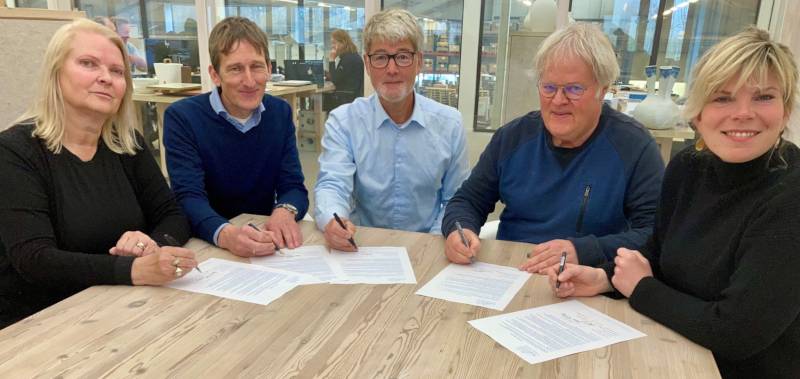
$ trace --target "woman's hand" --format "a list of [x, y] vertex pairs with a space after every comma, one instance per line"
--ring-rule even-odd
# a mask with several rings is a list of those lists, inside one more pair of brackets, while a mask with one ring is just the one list
[[[608, 280], [606, 273], [602, 269], [567, 263], [563, 272], [558, 275], [558, 264], [549, 267], [545, 271], [549, 279], [549, 282], [555, 295], [562, 298], [573, 296], [582, 297], [588, 297], [611, 291], [612, 287]], [[557, 289], [557, 279], [560, 283]]]
[[132, 283], [135, 285], [151, 285], [156, 286], [165, 284], [181, 277], [198, 265], [193, 251], [180, 247], [169, 247], [165, 246], [156, 249], [154, 253], [134, 259], [131, 273]]
[[640, 280], [646, 277], [653, 276], [652, 269], [648, 261], [639, 251], [631, 250], [623, 248], [619, 248], [615, 260], [615, 266], [614, 275], [612, 278], [612, 283], [617, 290], [625, 296], [629, 297], [638, 284]]
[[140, 231], [126, 231], [120, 238], [115, 246], [108, 250], [111, 255], [126, 256], [132, 256], [139, 257], [152, 254], [158, 249], [158, 244], [146, 234]]

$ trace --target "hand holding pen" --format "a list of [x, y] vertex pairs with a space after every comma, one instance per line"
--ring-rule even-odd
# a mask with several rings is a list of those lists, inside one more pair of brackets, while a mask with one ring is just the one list
[[342, 251], [356, 252], [358, 248], [353, 237], [356, 231], [355, 225], [347, 219], [343, 219], [334, 212], [333, 217], [325, 227], [324, 234], [327, 243], [330, 248]]
[[468, 264], [474, 262], [480, 247], [480, 241], [478, 237], [472, 230], [462, 227], [460, 222], [455, 222], [456, 229], [449, 233], [445, 242], [445, 253], [447, 257], [451, 262], [461, 264]]
[[[182, 248], [181, 244], [173, 237], [170, 235], [165, 233], [163, 237], [167, 245], [165, 246]], [[172, 265], [175, 266], [175, 276], [179, 277], [183, 275], [183, 269], [181, 263], [181, 257], [175, 257], [172, 262]], [[198, 272], [202, 273], [200, 267], [196, 265], [194, 267]]]
[[[248, 223], [247, 225], [253, 229], [259, 232], [261, 232], [261, 229], [256, 226], [256, 225], [252, 223]], [[280, 254], [283, 255], [283, 253], [279, 248], [277, 244], [276, 244], [273, 239], [273, 243], [275, 247], [275, 251]]]

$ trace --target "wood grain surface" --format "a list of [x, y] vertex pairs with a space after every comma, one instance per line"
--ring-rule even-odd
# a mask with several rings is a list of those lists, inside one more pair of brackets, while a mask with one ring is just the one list
[[[355, 237], [360, 246], [407, 246], [418, 285], [311, 285], [299, 287], [266, 306], [158, 287], [94, 286], [1, 331], [0, 343], [0, 377], [17, 378], [87, 377], [286, 378], [499, 378], [525, 377], [542, 378], [719, 378], [712, 353], [629, 308], [627, 301], [598, 297], [579, 300], [645, 333], [646, 337], [532, 366], [466, 323], [471, 320], [561, 301], [552, 295], [544, 277], [534, 275], [503, 312], [414, 295], [416, 291], [447, 265], [441, 236], [361, 227]], [[517, 267], [533, 245], [491, 240], [483, 241], [479, 261]], [[196, 239], [186, 245], [197, 253], [200, 261], [213, 257], [247, 262]], [[324, 240], [311, 222], [302, 222], [304, 244], [324, 244]], [[242, 215], [233, 220], [236, 224], [265, 221], [263, 216]]]

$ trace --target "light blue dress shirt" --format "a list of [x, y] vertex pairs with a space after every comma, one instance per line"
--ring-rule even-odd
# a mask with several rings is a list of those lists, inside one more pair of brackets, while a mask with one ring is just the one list
[[[249, 119], [242, 123], [228, 113], [223, 104], [219, 93], [220, 89], [215, 87], [211, 92], [209, 99], [210, 104], [215, 113], [221, 116], [239, 131], [245, 133], [260, 124], [261, 120], [261, 115], [266, 109], [263, 102], [259, 102], [259, 108], [254, 111]], [[220, 225], [214, 233], [213, 238], [215, 245], [219, 246], [218, 242], [219, 234], [224, 227], [230, 223], [226, 223], [221, 225]]]
[[349, 218], [357, 225], [422, 232], [439, 233], [445, 206], [469, 174], [465, 138], [460, 115], [456, 109], [438, 103], [415, 93], [415, 104], [410, 120], [403, 125], [395, 124], [382, 107], [376, 93], [367, 98], [358, 98], [354, 102], [337, 108], [330, 113], [322, 141], [323, 152], [319, 157], [320, 170], [315, 189], [315, 219], [320, 230], [324, 230], [334, 213]]

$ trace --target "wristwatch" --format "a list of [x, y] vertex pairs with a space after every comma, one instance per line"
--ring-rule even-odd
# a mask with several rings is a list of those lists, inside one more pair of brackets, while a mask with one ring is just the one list
[[298, 215], [298, 209], [294, 206], [292, 204], [286, 203], [281, 203], [274, 206], [273, 211], [278, 208], [282, 208], [290, 212], [294, 215]]

